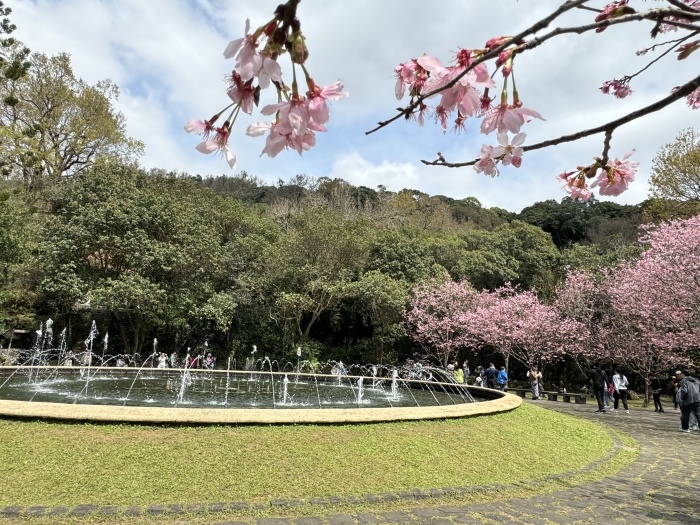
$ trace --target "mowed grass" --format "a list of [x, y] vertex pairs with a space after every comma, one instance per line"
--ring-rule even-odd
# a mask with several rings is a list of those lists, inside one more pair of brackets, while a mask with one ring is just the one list
[[73, 424], [0, 420], [0, 478], [3, 488], [0, 492], [0, 506], [65, 505], [85, 504], [134, 505], [244, 501], [266, 502], [275, 499], [290, 499], [392, 492], [412, 489], [514, 482], [577, 469], [605, 455], [614, 444], [602, 426], [526, 404], [510, 413], [466, 419], [361, 425], [321, 426], [161, 427]]

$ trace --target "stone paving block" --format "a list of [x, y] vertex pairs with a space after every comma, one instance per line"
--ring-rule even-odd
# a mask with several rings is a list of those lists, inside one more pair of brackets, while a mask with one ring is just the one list
[[186, 511], [186, 512], [191, 513], [201, 513], [205, 512], [206, 508], [206, 505], [202, 504], [194, 504], [187, 506]]
[[212, 503], [208, 505], [208, 511], [211, 513], [217, 513], [229, 510], [229, 506], [227, 503], [219, 502], [215, 502], [217, 503]]
[[70, 507], [64, 506], [56, 506], [51, 508], [48, 512], [49, 517], [50, 516], [61, 516], [66, 515], [70, 511]]
[[308, 500], [308, 504], [319, 506], [327, 506], [331, 505], [331, 504], [329, 500], [325, 498], [312, 498]]
[[251, 507], [250, 503], [246, 502], [233, 502], [229, 503], [229, 510], [248, 511]]
[[166, 510], [166, 509], [165, 505], [155, 504], [151, 504], [153, 505], [149, 505], [145, 510], [146, 515], [160, 515], [165, 514]]
[[69, 516], [77, 516], [79, 517], [88, 516], [96, 512], [96, 510], [99, 508], [95, 505], [83, 504], [85, 505], [77, 505], [70, 511]]
[[393, 511], [395, 512], [388, 512], [380, 513], [379, 516], [388, 522], [393, 523], [405, 523], [410, 522], [416, 520], [412, 516], [405, 512]]
[[166, 507], [166, 514], [177, 515], [186, 513], [185, 512], [185, 510], [184, 505], [180, 504], [171, 504]]
[[353, 517], [349, 515], [343, 514], [335, 514], [327, 517], [327, 520], [330, 525], [354, 525], [355, 521]]
[[98, 508], [97, 514], [100, 516], [113, 516], [117, 515], [120, 511], [120, 507], [113, 505], [105, 505]]
[[363, 497], [366, 502], [372, 504], [380, 503], [384, 501], [383, 497], [381, 495], [377, 494], [365, 494]]
[[140, 507], [129, 507], [124, 510], [123, 514], [126, 516], [138, 516], [142, 515], [142, 508]]
[[361, 513], [354, 516], [360, 524], [364, 524], [371, 525], [378, 523], [379, 521], [377, 516], [373, 514], [367, 513]]
[[33, 506], [26, 509], [26, 514], [29, 516], [41, 516], [47, 513], [49, 509], [49, 507], [43, 506]]
[[443, 515], [438, 508], [420, 508], [416, 509], [411, 509], [411, 513], [420, 519], [421, 518], [431, 518], [440, 516], [444, 516]]
[[7, 517], [18, 517], [24, 512], [24, 508], [20, 506], [10, 506], [3, 508], [0, 512], [0, 516]]
[[451, 506], [441, 506], [435, 508], [442, 514], [448, 516], [461, 515], [466, 512], [465, 507]]
[[324, 525], [324, 520], [319, 517], [303, 517], [294, 520], [294, 525]]
[[290, 519], [280, 518], [259, 518], [255, 520], [257, 525], [292, 525], [292, 521]]

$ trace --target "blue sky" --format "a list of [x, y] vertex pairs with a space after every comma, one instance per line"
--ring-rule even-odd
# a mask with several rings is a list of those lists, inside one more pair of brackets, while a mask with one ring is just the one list
[[[239, 161], [232, 171], [220, 157], [202, 155], [193, 150], [199, 138], [184, 133], [181, 126], [191, 118], [208, 118], [228, 103], [223, 78], [234, 65], [221, 56], [228, 41], [242, 36], [246, 17], [255, 28], [269, 19], [279, 0], [26, 0], [8, 2], [19, 38], [34, 51], [49, 54], [70, 52], [75, 73], [91, 84], [108, 77], [122, 89], [117, 108], [126, 115], [129, 135], [146, 143], [142, 165], [203, 175], [236, 174], [244, 171], [271, 183], [300, 174], [336, 178], [375, 188], [381, 184], [394, 191], [407, 188], [458, 198], [475, 196], [485, 205], [517, 211], [535, 202], [565, 196], [555, 175], [589, 162], [602, 151], [602, 136], [524, 155], [521, 169], [505, 168], [496, 180], [476, 173], [472, 168], [451, 169], [422, 166], [420, 159], [434, 159], [439, 150], [452, 162], [475, 159], [483, 143], [496, 145], [495, 135], [483, 136], [472, 125], [466, 134], [444, 133], [432, 122], [424, 128], [400, 120], [368, 137], [365, 132], [394, 114], [394, 67], [400, 62], [428, 53], [448, 63], [457, 49], [480, 47], [490, 37], [517, 33], [560, 5], [558, 0], [521, 1], [437, 0], [429, 4], [415, 0], [302, 0], [298, 11], [310, 51], [309, 70], [320, 85], [342, 80], [351, 96], [333, 104], [328, 133], [317, 135], [317, 147], [301, 156], [289, 150], [272, 159], [259, 156], [265, 139], [245, 137], [247, 123], [265, 120], [261, 115], [241, 120], [232, 131], [231, 146]], [[597, 90], [604, 81], [634, 72], [654, 56], [637, 57], [634, 51], [652, 44], [647, 34], [652, 25], [639, 23], [621, 29], [611, 28], [602, 33], [561, 37], [518, 59], [516, 66], [520, 96], [526, 106], [537, 110], [548, 120], [529, 123], [521, 130], [528, 134], [526, 144], [595, 126], [667, 95], [673, 87], [697, 75], [692, 58], [681, 63], [672, 56], [632, 83], [633, 96], [620, 101]], [[637, 121], [613, 135], [612, 157], [622, 157], [630, 148], [638, 149], [633, 158], [641, 163], [636, 183], [615, 201], [634, 204], [646, 199], [652, 160], [659, 148], [695, 122], [699, 116], [680, 101], [664, 112]], [[576, 10], [561, 21], [566, 25], [592, 21], [593, 13]], [[262, 103], [276, 102], [273, 92], [263, 92]], [[644, 9], [655, 6], [650, 2], [631, 2]], [[590, 4], [600, 8], [606, 3], [594, 1]]]

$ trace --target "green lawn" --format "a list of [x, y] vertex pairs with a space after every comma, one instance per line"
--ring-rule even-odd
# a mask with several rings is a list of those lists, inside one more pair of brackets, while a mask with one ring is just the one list
[[230, 501], [261, 501], [390, 492], [412, 489], [514, 482], [579, 468], [605, 455], [613, 445], [610, 436], [598, 425], [525, 404], [513, 412], [470, 419], [340, 426], [153, 427], [121, 425], [92, 425], [0, 420], [0, 477], [3, 487], [0, 493], [0, 506], [63, 505], [86, 504], [136, 505]]

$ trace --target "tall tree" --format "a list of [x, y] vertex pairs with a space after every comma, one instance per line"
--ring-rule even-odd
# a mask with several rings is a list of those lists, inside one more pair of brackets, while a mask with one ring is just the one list
[[405, 314], [409, 335], [423, 346], [424, 357], [445, 366], [457, 357], [458, 351], [465, 346], [467, 340], [463, 334], [470, 328], [463, 323], [463, 316], [477, 307], [477, 293], [468, 282], [446, 281], [442, 283], [426, 283], [414, 289], [411, 303]]
[[700, 201], [700, 137], [694, 129], [686, 129], [679, 133], [674, 141], [664, 146], [653, 160], [652, 173], [650, 180], [650, 193], [653, 197], [681, 201]]
[[0, 152], [2, 156], [2, 169], [5, 176], [21, 178], [27, 188], [40, 192], [65, 176], [73, 176], [100, 161], [131, 162], [142, 153], [143, 144], [126, 136], [125, 116], [113, 108], [118, 96], [118, 89], [110, 80], [103, 80], [92, 86], [74, 75], [68, 54], [63, 53], [52, 57], [37, 53], [31, 56], [32, 65], [27, 74], [18, 78], [4, 78], [0, 84], [0, 96], [14, 103], [0, 106]]

